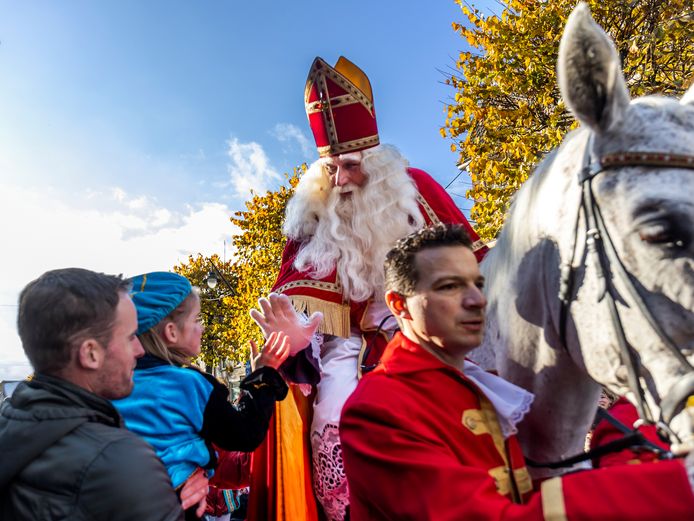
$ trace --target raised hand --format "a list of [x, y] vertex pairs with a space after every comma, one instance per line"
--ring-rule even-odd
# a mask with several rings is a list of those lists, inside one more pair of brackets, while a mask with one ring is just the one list
[[286, 334], [282, 332], [272, 332], [268, 338], [262, 352], [259, 352], [258, 347], [254, 341], [250, 339], [251, 355], [251, 368], [254, 370], [266, 366], [276, 369], [289, 357], [289, 340]]
[[261, 298], [257, 301], [261, 310], [253, 309], [249, 312], [251, 316], [261, 329], [266, 339], [274, 332], [284, 332], [288, 338], [289, 346], [289, 355], [293, 356], [310, 344], [310, 340], [317, 329], [323, 317], [322, 313], [316, 311], [306, 320], [303, 316], [296, 312], [289, 298], [285, 295], [272, 293], [266, 298]]

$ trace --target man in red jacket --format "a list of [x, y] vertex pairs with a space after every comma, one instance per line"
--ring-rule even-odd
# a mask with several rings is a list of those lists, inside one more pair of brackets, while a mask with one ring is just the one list
[[471, 241], [459, 226], [436, 225], [403, 238], [386, 257], [386, 302], [402, 329], [387, 346], [378, 368], [363, 377], [342, 410], [340, 433], [349, 488], [351, 520], [543, 520], [678, 520], [694, 518], [694, 495], [684, 467], [680, 461], [666, 461], [580, 472], [544, 481], [540, 490], [534, 490], [516, 436], [516, 425], [529, 409], [532, 395], [498, 377], [484, 372], [466, 359], [466, 355], [479, 344], [483, 336], [486, 300], [482, 292], [483, 280], [471, 249]]
[[[328, 519], [338, 521], [344, 519], [348, 496], [338, 433], [339, 416], [345, 400], [354, 389], [363, 368], [372, 368], [397, 326], [383, 301], [383, 260], [396, 240], [431, 222], [462, 223], [473, 236], [474, 231], [444, 189], [424, 171], [412, 168], [394, 146], [380, 144], [372, 91], [368, 76], [343, 56], [333, 67], [317, 57], [309, 72], [304, 93], [305, 108], [320, 157], [302, 177], [288, 205], [283, 230], [288, 240], [283, 254], [281, 270], [273, 289], [276, 294], [261, 302], [262, 312], [254, 315], [266, 335], [279, 328], [290, 335], [292, 361], [283, 367], [285, 376], [308, 392], [315, 389], [315, 399], [310, 404], [297, 392], [295, 409], [292, 395], [278, 407], [276, 416], [279, 426], [254, 456], [250, 512], [257, 519], [315, 520], [310, 503], [314, 490]], [[293, 309], [313, 317], [302, 332]], [[487, 247], [477, 240], [476, 253], [481, 259]], [[306, 504], [296, 501], [305, 496]]]

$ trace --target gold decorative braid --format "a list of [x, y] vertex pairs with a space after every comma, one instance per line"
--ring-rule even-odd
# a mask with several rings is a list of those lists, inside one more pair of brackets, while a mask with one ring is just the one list
[[329, 155], [337, 155], [349, 152], [358, 149], [373, 147], [380, 143], [378, 134], [367, 137], [342, 143], [332, 142], [335, 144], [319, 147], [318, 146], [319, 157], [325, 157]]
[[[432, 224], [439, 224], [441, 221], [428, 203], [418, 191], [416, 198], [418, 203], [423, 207], [425, 212], [430, 220]], [[472, 244], [472, 251], [475, 252], [479, 250], [485, 246], [485, 242], [481, 239], [479, 239]]]
[[418, 203], [423, 207], [428, 217], [432, 224], [439, 224], [441, 221], [426, 200], [421, 194], [422, 193], [417, 192], [416, 198]]
[[563, 488], [563, 483], [561, 477], [556, 477], [544, 481], [541, 485], [542, 508], [545, 521], [568, 521], [564, 499]]
[[[322, 110], [322, 116], [325, 126], [328, 130], [329, 134], [329, 143], [336, 143], [338, 140], [336, 130], [332, 116], [332, 109], [331, 107], [327, 110]], [[322, 102], [329, 104], [330, 102], [328, 95], [328, 89], [325, 75], [322, 75], [317, 78], [319, 92], [324, 93], [325, 98]]]
[[511, 466], [506, 453], [506, 446], [495, 409], [489, 400], [483, 396], [479, 396], [480, 408], [464, 410], [461, 421], [466, 428], [476, 435], [490, 434], [496, 448], [505, 465], [489, 469], [488, 473], [494, 479], [498, 492], [502, 495], [509, 495], [515, 503], [521, 503], [521, 498], [517, 496], [516, 491], [511, 482], [512, 476], [521, 495], [533, 488], [527, 468], [515, 469], [511, 475]]
[[297, 280], [285, 284], [274, 290], [275, 293], [284, 293], [289, 289], [300, 287], [305, 287], [317, 289], [335, 293], [341, 296], [342, 294], [342, 288], [338, 281], [334, 282], [307, 280]]
[[326, 301], [318, 298], [300, 295], [289, 295], [293, 305], [297, 312], [304, 313], [309, 315], [315, 312], [321, 312], [324, 318], [318, 328], [320, 333], [347, 338], [350, 336], [350, 308], [349, 304], [339, 304]]
[[532, 479], [526, 466], [512, 470], [516, 484], [519, 492], [521, 496], [533, 490]]
[[[345, 106], [358, 103], [358, 102], [350, 93], [338, 96], [329, 99], [331, 107], [341, 106]], [[320, 112], [326, 109], [326, 104], [324, 100], [320, 99], [304, 105], [307, 114], [312, 114]]]
[[328, 93], [325, 78], [329, 78], [349, 93], [371, 113], [373, 114], [373, 102], [353, 84], [322, 59], [317, 58], [323, 66], [319, 68], [313, 67], [307, 79], [305, 90], [304, 99], [308, 100], [310, 90], [312, 85], [322, 79], [321, 85], [326, 87], [323, 92]]

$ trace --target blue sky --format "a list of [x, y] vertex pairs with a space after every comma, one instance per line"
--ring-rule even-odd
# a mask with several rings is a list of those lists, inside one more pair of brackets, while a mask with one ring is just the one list
[[[27, 282], [49, 269], [72, 265], [129, 275], [156, 269], [168, 269], [191, 253], [221, 253], [233, 230], [227, 216], [241, 208], [251, 189], [276, 188], [293, 166], [317, 159], [304, 111], [303, 92], [306, 75], [315, 55], [333, 63], [343, 54], [367, 72], [373, 85], [381, 142], [396, 144], [414, 166], [428, 170], [444, 187], [457, 175], [456, 158], [438, 132], [445, 119], [443, 104], [453, 93], [442, 81], [465, 42], [452, 31], [450, 22], [464, 19], [454, 0], [357, 1], [333, 3], [304, 0], [278, 4], [232, 0], [190, 1], [17, 1], [0, 0], [0, 217], [4, 221], [0, 235], [4, 250], [0, 258], [0, 363], [24, 360], [14, 329], [17, 293]], [[465, 184], [455, 183], [450, 190], [463, 195]], [[454, 196], [460, 207], [469, 208], [469, 202]]]

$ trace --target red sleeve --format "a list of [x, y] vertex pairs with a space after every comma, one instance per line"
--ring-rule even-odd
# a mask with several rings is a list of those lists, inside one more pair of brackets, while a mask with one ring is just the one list
[[230, 451], [221, 450], [216, 447], [218, 454], [218, 460], [214, 475], [210, 481], [211, 485], [224, 489], [237, 489], [249, 486], [250, 474], [250, 464], [251, 454], [246, 452]]
[[574, 474], [544, 482], [541, 492], [533, 493], [525, 505], [517, 505], [498, 493], [492, 479], [486, 469], [461, 464], [435, 435], [415, 423], [407, 424], [406, 415], [393, 413], [392, 408], [353, 401], [344, 408], [340, 426], [340, 435], [349, 487], [352, 519], [445, 520], [475, 519], [479, 521], [504, 520], [512, 521], [549, 519], [579, 521], [586, 520], [673, 520], [691, 519], [694, 512], [694, 498], [683, 466], [675, 461], [611, 468]]

